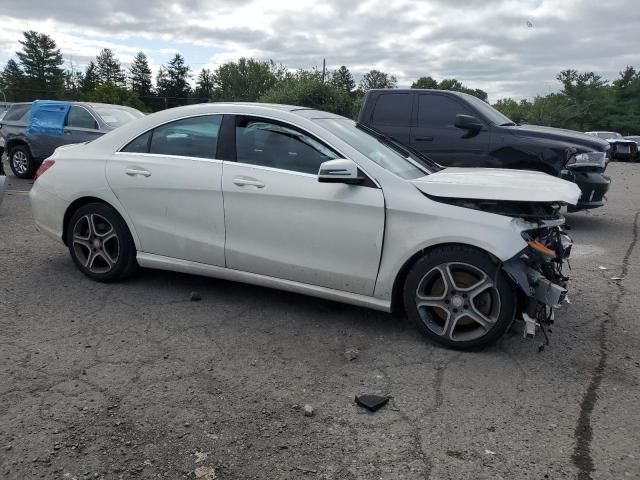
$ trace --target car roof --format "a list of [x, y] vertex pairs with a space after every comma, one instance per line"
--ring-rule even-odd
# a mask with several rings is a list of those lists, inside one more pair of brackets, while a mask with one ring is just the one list
[[[69, 101], [64, 100], [60, 100], [60, 102], [67, 102], [72, 105], [88, 106], [92, 108], [99, 107], [110, 107], [117, 108], [132, 109], [133, 107], [123, 105], [111, 104], [96, 102]], [[34, 103], [32, 102], [17, 102], [10, 105], [10, 109], [16, 106], [31, 105]]]

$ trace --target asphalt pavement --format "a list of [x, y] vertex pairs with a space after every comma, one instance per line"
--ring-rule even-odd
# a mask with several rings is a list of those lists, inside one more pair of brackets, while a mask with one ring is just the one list
[[[89, 281], [73, 265], [65, 247], [34, 231], [27, 193], [30, 183], [10, 177], [9, 191], [0, 208], [0, 479], [150, 478], [252, 479], [605, 479], [640, 478], [640, 324], [640, 247], [637, 242], [640, 201], [640, 164], [611, 164], [608, 170], [613, 180], [608, 207], [566, 215], [576, 244], [571, 264], [570, 301], [557, 315], [548, 347], [538, 351], [543, 338], [523, 339], [519, 324], [498, 344], [483, 351], [462, 353], [435, 346], [401, 317], [274, 290], [182, 274], [144, 270], [128, 282], [105, 285]], [[355, 394], [392, 395], [391, 402], [373, 414], [354, 404]], [[307, 404], [313, 407], [313, 417], [303, 414]], [[190, 301], [191, 292], [197, 292], [202, 301]]]

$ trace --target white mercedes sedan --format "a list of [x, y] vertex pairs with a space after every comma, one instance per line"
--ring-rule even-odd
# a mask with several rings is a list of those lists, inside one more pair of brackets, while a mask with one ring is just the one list
[[91, 279], [105, 282], [123, 279], [142, 267], [179, 271], [260, 285], [386, 311], [403, 310], [431, 339], [458, 349], [488, 344], [499, 338], [517, 317], [525, 319], [526, 331], [534, 336], [536, 327], [549, 321], [566, 296], [567, 279], [562, 269], [572, 245], [562, 228], [561, 206], [577, 203], [580, 193], [577, 185], [542, 173], [496, 169], [445, 169], [378, 132], [337, 115], [301, 107], [262, 104], [212, 103], [171, 109], [140, 118], [89, 143], [61, 147], [40, 166], [30, 197], [37, 229], [64, 243], [77, 267]]

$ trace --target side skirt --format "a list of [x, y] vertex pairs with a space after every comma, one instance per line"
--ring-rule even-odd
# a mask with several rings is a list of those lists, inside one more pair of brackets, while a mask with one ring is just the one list
[[138, 252], [137, 257], [138, 264], [142, 267], [187, 273], [244, 283], [296, 293], [373, 309], [386, 312], [391, 312], [391, 301], [383, 300], [368, 296], [287, 280], [205, 264], [146, 253]]

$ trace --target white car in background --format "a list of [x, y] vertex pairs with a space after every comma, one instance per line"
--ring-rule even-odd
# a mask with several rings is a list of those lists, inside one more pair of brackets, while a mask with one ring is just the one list
[[636, 141], [623, 137], [619, 132], [603, 131], [593, 131], [589, 132], [585, 132], [586, 134], [600, 138], [609, 142], [611, 148], [610, 159], [627, 160], [633, 160], [636, 156], [638, 152], [638, 146]]
[[518, 314], [532, 327], [548, 319], [565, 297], [567, 279], [562, 272], [563, 261], [569, 256], [571, 242], [561, 229], [564, 220], [559, 211], [562, 205], [577, 203], [581, 191], [575, 184], [541, 173], [509, 170], [442, 168], [376, 132], [337, 115], [306, 108], [276, 105], [217, 103], [175, 108], [144, 117], [86, 144], [61, 147], [41, 166], [30, 194], [36, 226], [41, 231], [66, 244], [77, 267], [92, 280], [112, 281], [128, 277], [139, 266], [198, 274], [271, 287], [386, 311], [404, 309], [428, 336], [445, 345], [464, 349], [498, 340]]

